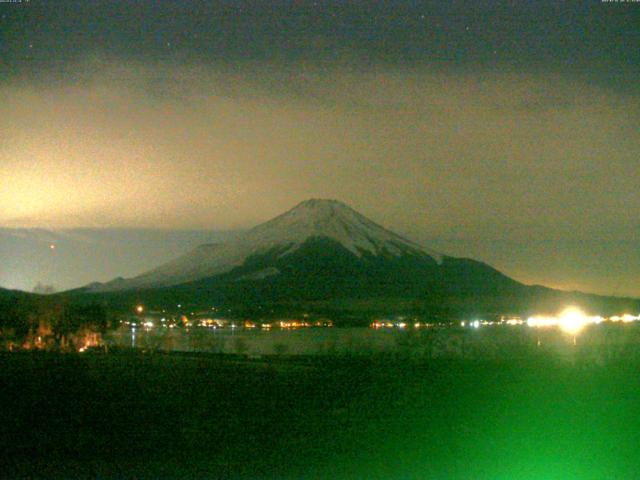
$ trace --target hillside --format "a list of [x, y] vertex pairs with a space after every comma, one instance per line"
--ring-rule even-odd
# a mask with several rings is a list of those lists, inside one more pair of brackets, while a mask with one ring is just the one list
[[525, 314], [531, 312], [554, 311], [568, 303], [578, 303], [588, 309], [603, 313], [640, 309], [640, 301], [557, 291], [543, 287], [526, 286], [482, 262], [439, 254], [402, 237], [377, 224], [340, 202], [333, 200], [308, 200], [281, 215], [250, 230], [233, 241], [204, 245], [155, 269], [131, 279], [119, 279], [103, 284], [93, 284], [72, 293], [86, 299], [101, 299], [124, 310], [141, 301], [154, 308], [176, 309], [178, 305], [195, 309], [221, 307], [229, 314], [260, 316], [316, 311], [325, 314], [363, 316], [379, 314], [411, 313], [446, 319], [467, 315]]

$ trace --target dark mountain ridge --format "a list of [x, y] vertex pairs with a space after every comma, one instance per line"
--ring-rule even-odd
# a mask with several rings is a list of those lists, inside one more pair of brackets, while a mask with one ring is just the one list
[[602, 314], [640, 309], [640, 301], [569, 292], [562, 292], [538, 286], [526, 286], [482, 262], [439, 254], [418, 245], [376, 224], [340, 202], [329, 200], [310, 200], [275, 218], [256, 227], [234, 241], [202, 246], [175, 260], [133, 279], [118, 279], [106, 284], [95, 284], [71, 293], [86, 299], [96, 299], [126, 309], [140, 302], [152, 308], [174, 310], [178, 307], [192, 309], [209, 309], [213, 306], [219, 307], [229, 314], [245, 315], [290, 314], [312, 311], [323, 313], [349, 312], [355, 315], [373, 315], [379, 313], [408, 313], [448, 319], [471, 314], [485, 315], [522, 314], [557, 311], [568, 303], [577, 303], [586, 309]]

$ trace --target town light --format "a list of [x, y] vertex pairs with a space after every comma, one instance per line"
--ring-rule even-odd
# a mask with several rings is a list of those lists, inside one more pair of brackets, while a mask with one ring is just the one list
[[583, 311], [575, 307], [567, 307], [559, 316], [559, 325], [562, 330], [573, 335], [579, 333], [590, 320]]
[[140, 314], [144, 311], [144, 307], [142, 305], [138, 305], [137, 307], [136, 305], [135, 311], [139, 314]]

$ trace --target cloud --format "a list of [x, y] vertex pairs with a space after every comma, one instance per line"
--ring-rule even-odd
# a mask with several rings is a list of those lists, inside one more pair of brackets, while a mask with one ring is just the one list
[[407, 68], [376, 65], [366, 69], [345, 65], [328, 67], [317, 64], [267, 65], [254, 63], [210, 64], [123, 61], [95, 55], [68, 68], [50, 83], [6, 81], [0, 85], [0, 130], [3, 136], [0, 151], [0, 226], [93, 227], [116, 226], [183, 228], [233, 228], [250, 226], [310, 196], [339, 197], [395, 228], [426, 230], [431, 233], [496, 235], [496, 227], [524, 236], [530, 228], [555, 230], [570, 224], [576, 235], [634, 228], [640, 207], [634, 179], [640, 138], [637, 128], [640, 112], [634, 93], [603, 87], [579, 75], [488, 70], [444, 69], [431, 65]]

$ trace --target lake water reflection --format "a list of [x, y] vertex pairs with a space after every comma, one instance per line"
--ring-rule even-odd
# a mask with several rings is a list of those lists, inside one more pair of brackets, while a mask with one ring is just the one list
[[515, 326], [500, 325], [477, 328], [467, 328], [448, 326], [418, 329], [408, 328], [377, 329], [362, 327], [340, 328], [315, 328], [262, 330], [258, 329], [164, 328], [121, 328], [107, 335], [106, 343], [112, 346], [127, 347], [155, 350], [238, 354], [252, 356], [277, 355], [382, 355], [402, 356], [421, 359], [448, 357], [471, 358], [512, 358], [535, 353], [570, 358], [582, 357], [598, 362], [616, 358], [634, 358], [640, 355], [640, 327], [635, 324], [602, 324], [590, 326], [574, 336], [557, 328], [530, 328], [525, 325]]

